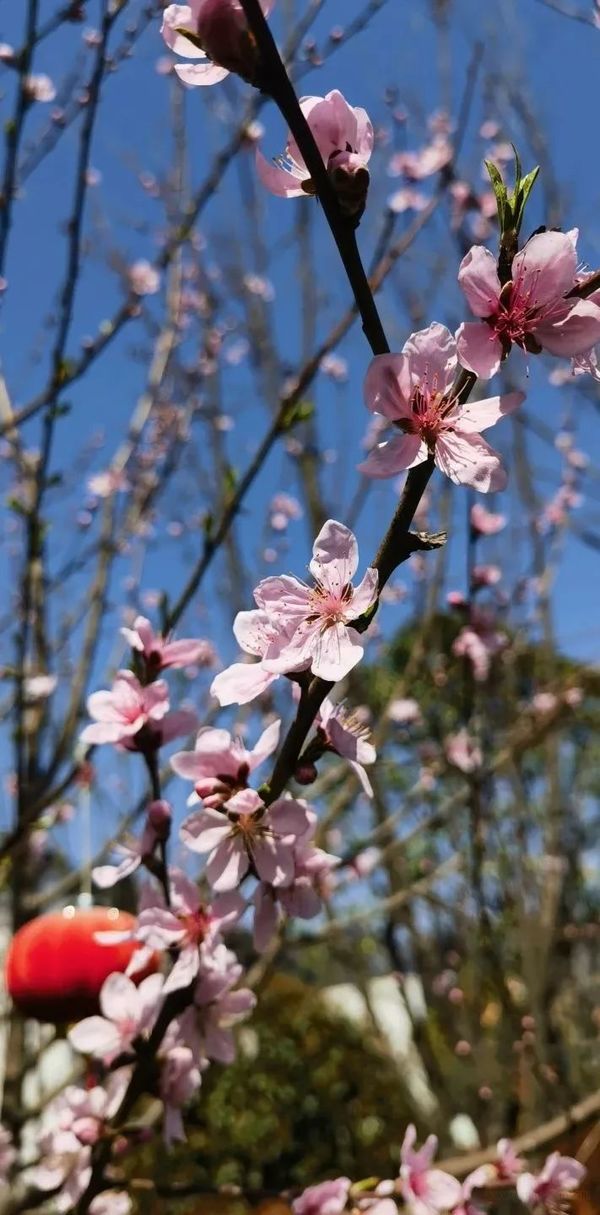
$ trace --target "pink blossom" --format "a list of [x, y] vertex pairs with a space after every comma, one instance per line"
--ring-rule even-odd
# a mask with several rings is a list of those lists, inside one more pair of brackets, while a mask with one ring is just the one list
[[108, 469], [108, 470], [97, 473], [88, 478], [87, 487], [91, 493], [97, 497], [105, 499], [117, 492], [125, 492], [130, 489], [130, 485], [123, 471]]
[[265, 612], [273, 631], [272, 639], [262, 659], [265, 669], [278, 673], [294, 671], [309, 663], [314, 675], [334, 682], [345, 677], [363, 656], [364, 650], [359, 632], [349, 625], [376, 605], [378, 592], [378, 575], [375, 569], [369, 568], [359, 586], [354, 589], [351, 580], [358, 566], [358, 547], [354, 535], [343, 524], [328, 519], [316, 539], [309, 568], [315, 582], [314, 589], [289, 576], [273, 577], [263, 580], [254, 592], [257, 605]]
[[351, 1182], [347, 1177], [341, 1177], [334, 1180], [328, 1181], [309, 1187], [293, 1202], [292, 1207], [294, 1215], [340, 1215], [345, 1210], [348, 1199]]
[[[365, 109], [352, 107], [338, 90], [333, 90], [324, 97], [312, 96], [301, 98], [300, 106], [311, 130], [343, 209], [353, 215], [363, 209], [369, 182], [368, 164], [373, 149], [374, 134], [372, 125]], [[266, 188], [277, 196], [289, 198], [315, 194], [315, 188], [297, 143], [289, 133], [284, 155], [276, 158], [271, 165], [258, 149], [256, 155], [258, 174]]]
[[499, 566], [490, 564], [485, 565], [475, 565], [472, 572], [472, 585], [475, 590], [485, 587], [491, 587], [497, 585], [501, 580], [502, 576], [502, 572]]
[[547, 1158], [540, 1174], [522, 1173], [517, 1179], [516, 1185], [517, 1193], [522, 1202], [535, 1212], [552, 1212], [562, 1196], [577, 1190], [587, 1171], [583, 1165], [571, 1157], [561, 1156], [559, 1152], [554, 1152]]
[[525, 1161], [519, 1157], [515, 1150], [511, 1141], [507, 1138], [503, 1138], [498, 1141], [497, 1148], [497, 1155], [496, 1168], [498, 1177], [504, 1181], [514, 1182], [525, 1166]]
[[267, 808], [254, 790], [246, 789], [235, 794], [225, 805], [223, 811], [207, 808], [190, 815], [181, 826], [181, 840], [194, 852], [208, 854], [206, 876], [213, 889], [219, 893], [234, 890], [249, 870], [253, 871], [259, 879], [275, 886], [289, 885], [294, 876], [294, 840], [306, 832], [309, 822], [304, 803], [288, 798], [280, 798]]
[[44, 74], [26, 76], [23, 87], [30, 100], [45, 103], [53, 101], [56, 96], [56, 88], [50, 77]]
[[[79, 1199], [86, 1189], [91, 1175], [91, 1150], [102, 1134], [105, 1123], [117, 1111], [125, 1092], [130, 1074], [129, 1068], [121, 1068], [108, 1078], [105, 1086], [94, 1086], [88, 1089], [69, 1084], [45, 1109], [39, 1142], [41, 1160], [28, 1173], [28, 1178], [35, 1187], [42, 1191], [59, 1190], [52, 1198], [53, 1210], [70, 1214], [76, 1207]], [[102, 1215], [102, 1207], [97, 1206], [95, 1215]]]
[[[191, 0], [190, 4], [171, 4], [164, 10], [161, 33], [167, 46], [177, 54], [200, 62], [193, 64], [175, 65], [175, 71], [184, 84], [192, 87], [218, 83], [232, 71], [252, 82], [256, 65], [256, 52], [253, 38], [248, 28], [243, 8], [239, 0]], [[260, 0], [262, 10], [267, 16], [274, 5], [274, 0]]]
[[159, 1053], [160, 1071], [159, 1092], [164, 1105], [164, 1138], [168, 1147], [176, 1141], [186, 1141], [186, 1136], [181, 1111], [181, 1107], [188, 1103], [197, 1092], [201, 1084], [201, 1070], [190, 1047], [182, 1044], [175, 1044], [165, 1051]]
[[497, 453], [485, 442], [480, 433], [517, 408], [524, 399], [524, 393], [516, 392], [463, 404], [452, 395], [458, 369], [457, 348], [453, 337], [444, 326], [435, 323], [411, 336], [400, 355], [381, 355], [374, 358], [367, 373], [364, 390], [366, 407], [373, 413], [382, 413], [402, 434], [377, 446], [358, 469], [366, 475], [383, 478], [393, 476], [432, 457], [440, 470], [456, 483], [469, 485], [482, 492], [500, 490], [506, 486], [507, 476]]
[[128, 270], [128, 275], [129, 285], [133, 293], [139, 296], [143, 296], [157, 293], [160, 287], [160, 274], [146, 259], [140, 259], [130, 266]]
[[98, 691], [88, 697], [87, 706], [90, 715], [96, 722], [86, 727], [80, 736], [83, 743], [95, 745], [107, 743], [113, 743], [131, 750], [142, 750], [146, 747], [157, 747], [192, 729], [196, 722], [195, 714], [183, 709], [169, 714], [169, 695], [167, 685], [162, 679], [144, 687], [130, 670], [119, 670], [110, 691]]
[[387, 202], [388, 209], [395, 214], [402, 214], [408, 210], [412, 210], [416, 212], [421, 212], [426, 208], [430, 201], [428, 197], [419, 191], [409, 187], [403, 187], [390, 196]]
[[24, 681], [24, 693], [27, 700], [35, 702], [47, 699], [52, 695], [56, 688], [58, 680], [56, 675], [41, 674], [39, 675], [26, 677]]
[[490, 612], [482, 608], [472, 609], [470, 623], [463, 628], [455, 639], [452, 648], [453, 655], [464, 657], [471, 663], [475, 680], [483, 683], [488, 677], [492, 658], [507, 646], [507, 637], [495, 627], [494, 619]]
[[[211, 693], [219, 702], [222, 707], [232, 704], [247, 704], [267, 689], [273, 681], [279, 678], [279, 674], [266, 668], [262, 661], [272, 642], [278, 635], [278, 627], [270, 621], [266, 612], [255, 610], [238, 612], [234, 622], [233, 631], [240, 647], [247, 653], [262, 660], [257, 663], [234, 663], [215, 677], [211, 686]], [[290, 640], [294, 630], [288, 630]]]
[[252, 990], [236, 987], [243, 973], [243, 969], [232, 952], [220, 943], [204, 960], [202, 970], [194, 990], [194, 1004], [179, 1018], [179, 1027], [182, 1038], [191, 1048], [195, 1058], [207, 1058], [226, 1064], [232, 1063], [235, 1057], [235, 1042], [232, 1030], [233, 1026], [245, 1019], [255, 1006], [256, 998]]
[[195, 791], [189, 799], [189, 804], [201, 799], [207, 807], [218, 807], [230, 798], [235, 792], [246, 788], [249, 775], [259, 767], [278, 747], [281, 723], [278, 719], [267, 727], [252, 750], [246, 749], [240, 740], [234, 740], [227, 730], [205, 727], [198, 732], [194, 752], [178, 752], [171, 758], [171, 767], [181, 778], [194, 781]]
[[464, 727], [456, 733], [446, 738], [445, 749], [447, 758], [450, 763], [466, 774], [472, 773], [481, 767], [483, 758], [480, 746]]
[[452, 1210], [451, 1215], [486, 1215], [486, 1211], [472, 1201], [473, 1190], [488, 1186], [495, 1176], [494, 1166], [484, 1165], [477, 1169], [466, 1177], [462, 1184], [462, 1191], [459, 1203]]
[[433, 1215], [453, 1209], [461, 1199], [462, 1193], [460, 1183], [452, 1176], [431, 1166], [437, 1147], [437, 1136], [430, 1135], [421, 1149], [414, 1151], [417, 1136], [415, 1127], [411, 1124], [407, 1129], [401, 1149], [400, 1187], [402, 1195], [410, 1210], [412, 1215]]
[[490, 512], [481, 504], [475, 503], [471, 509], [470, 518], [471, 527], [474, 532], [483, 535], [490, 536], [496, 534], [503, 529], [506, 524], [506, 517], [502, 514]]
[[401, 725], [408, 725], [421, 722], [422, 718], [421, 711], [416, 701], [411, 698], [395, 698], [389, 704], [387, 710], [387, 716], [394, 722]]
[[278, 887], [262, 882], [258, 885], [253, 897], [255, 911], [253, 940], [256, 948], [260, 953], [267, 948], [284, 913], [291, 918], [312, 919], [322, 910], [321, 892], [333, 869], [340, 863], [340, 859], [304, 841], [294, 851], [294, 876], [289, 885]]
[[395, 153], [390, 162], [388, 170], [391, 176], [403, 175], [412, 181], [421, 180], [437, 172], [451, 161], [453, 154], [452, 144], [442, 135], [434, 139], [431, 143], [416, 151], [403, 151]]
[[348, 759], [367, 796], [372, 797], [373, 791], [364, 766], [372, 764], [376, 761], [376, 750], [372, 743], [368, 741], [369, 729], [361, 723], [360, 718], [347, 710], [343, 703], [335, 704], [326, 697], [315, 720], [318, 734], [327, 748], [342, 757]]
[[143, 656], [146, 669], [146, 678], [154, 678], [158, 672], [168, 668], [180, 669], [190, 665], [211, 665], [214, 661], [214, 649], [208, 642], [197, 639], [182, 639], [175, 641], [154, 632], [149, 620], [142, 616], [137, 616], [131, 628], [121, 628], [121, 633], [132, 648]]
[[150, 950], [177, 950], [177, 956], [161, 995], [189, 986], [200, 972], [202, 959], [208, 951], [212, 950], [222, 930], [235, 924], [244, 911], [244, 900], [233, 892], [221, 896], [208, 905], [201, 900], [197, 885], [178, 870], [170, 869], [169, 874], [171, 900], [169, 908], [153, 905], [140, 910], [134, 936]]
[[576, 233], [543, 232], [533, 236], [515, 257], [512, 266], [512, 281], [501, 286], [494, 255], [482, 246], [473, 246], [461, 263], [458, 279], [473, 313], [482, 320], [462, 324], [457, 332], [458, 353], [463, 365], [485, 380], [493, 375], [514, 344], [532, 353], [548, 352], [561, 357], [579, 355], [589, 350], [600, 338], [600, 308], [590, 301], [566, 296], [577, 284]]
[[82, 1053], [94, 1055], [108, 1065], [123, 1052], [132, 1050], [135, 1039], [151, 1029], [157, 1014], [162, 997], [164, 978], [159, 974], [152, 974], [136, 986], [130, 977], [116, 971], [105, 980], [100, 993], [100, 1006], [102, 1014], [83, 1019], [69, 1030], [68, 1037], [74, 1048]]

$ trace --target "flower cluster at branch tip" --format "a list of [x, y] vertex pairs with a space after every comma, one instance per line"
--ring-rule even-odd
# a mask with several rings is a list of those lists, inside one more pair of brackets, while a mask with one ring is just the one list
[[[191, 87], [210, 85], [220, 82], [232, 72], [253, 83], [257, 66], [257, 51], [255, 42], [248, 26], [243, 8], [239, 0], [191, 0], [191, 4], [170, 4], [164, 10], [161, 31], [164, 41], [171, 50], [185, 58], [201, 61], [193, 64], [175, 64], [175, 71], [184, 84]], [[268, 15], [273, 7], [275, 0], [259, 0], [264, 14]]]
[[369, 476], [386, 478], [413, 467], [432, 457], [437, 467], [455, 483], [468, 485], [482, 492], [495, 491], [505, 488], [507, 477], [499, 456], [483, 439], [480, 432], [515, 410], [524, 400], [523, 392], [513, 392], [475, 402], [464, 402], [453, 391], [459, 369], [457, 345], [452, 335], [443, 325], [435, 324], [410, 336], [400, 355], [379, 355], [372, 361], [365, 380], [365, 403], [371, 412], [383, 415], [402, 434], [377, 446], [358, 469]]
[[[360, 214], [364, 208], [370, 179], [367, 166], [373, 150], [374, 131], [366, 110], [359, 107], [351, 107], [339, 90], [334, 90], [324, 97], [310, 96], [300, 99], [300, 107], [314, 138], [343, 211], [350, 216]], [[297, 142], [289, 133], [284, 155], [276, 158], [271, 165], [257, 149], [256, 160], [259, 177], [267, 189], [277, 196], [289, 198], [315, 194], [315, 187]]]
[[503, 285], [500, 281], [496, 261], [491, 252], [481, 246], [474, 246], [462, 261], [458, 277], [470, 308], [480, 321], [463, 323], [457, 332], [458, 355], [462, 364], [484, 380], [496, 373], [513, 344], [535, 355], [543, 350], [555, 356], [580, 356], [590, 351], [600, 339], [600, 307], [590, 300], [576, 298], [570, 294], [578, 284], [576, 243], [578, 232], [569, 233], [545, 232], [533, 236], [513, 259], [511, 280]]

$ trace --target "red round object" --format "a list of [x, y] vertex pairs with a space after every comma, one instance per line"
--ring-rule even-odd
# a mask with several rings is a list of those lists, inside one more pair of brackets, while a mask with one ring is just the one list
[[[139, 944], [131, 940], [109, 945], [95, 941], [94, 933], [100, 932], [129, 931], [135, 924], [135, 918], [127, 912], [105, 907], [78, 908], [70, 906], [58, 912], [37, 917], [19, 929], [12, 940], [6, 957], [6, 985], [14, 1003], [23, 1014], [51, 1023], [71, 1022], [99, 1012], [99, 992], [107, 976], [115, 971], [124, 971]], [[157, 969], [158, 959], [154, 956], [146, 968], [133, 976], [136, 983]]]

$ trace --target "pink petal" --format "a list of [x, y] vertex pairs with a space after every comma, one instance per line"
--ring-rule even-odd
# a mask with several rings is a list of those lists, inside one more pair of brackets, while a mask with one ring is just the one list
[[268, 632], [269, 628], [269, 618], [264, 611], [254, 610], [238, 612], [234, 620], [233, 631], [240, 648], [246, 652], [256, 657], [262, 658], [269, 642]]
[[249, 765], [250, 771], [253, 771], [277, 749], [279, 742], [281, 727], [281, 720], [276, 720], [265, 729], [249, 756]]
[[378, 594], [378, 571], [369, 566], [360, 584], [353, 590], [352, 595], [348, 604], [347, 615], [355, 619], [364, 614], [371, 606], [377, 602]]
[[166, 908], [155, 907], [143, 909], [139, 914], [137, 928], [137, 937], [152, 949], [163, 950], [167, 949], [181, 940], [185, 932], [184, 926], [172, 912]]
[[154, 973], [142, 980], [137, 990], [137, 1010], [138, 1032], [142, 1032], [153, 1025], [164, 994], [164, 976], [159, 973]]
[[456, 336], [459, 359], [462, 366], [469, 370], [482, 379], [488, 379], [498, 371], [502, 358], [502, 345], [491, 328], [485, 323], [468, 322], [462, 324], [457, 331]]
[[559, 356], [575, 356], [585, 353], [600, 340], [600, 308], [587, 300], [579, 300], [572, 308], [564, 320], [555, 323], [541, 324], [533, 331], [543, 348], [552, 354]]
[[413, 386], [410, 374], [410, 360], [403, 354], [377, 355], [371, 362], [364, 381], [364, 400], [367, 407], [372, 413], [379, 413], [391, 421], [412, 418], [411, 399]]
[[103, 1016], [117, 1022], [132, 1019], [137, 1019], [138, 1009], [137, 989], [132, 980], [123, 974], [117, 972], [108, 976], [101, 988], [99, 1002]]
[[96, 719], [96, 721], [106, 723], [122, 723], [122, 714], [120, 709], [115, 702], [114, 691], [101, 690], [91, 694], [87, 700], [87, 707], [89, 715]]
[[256, 154], [256, 166], [258, 175], [265, 188], [278, 197], [290, 198], [303, 196], [307, 198], [307, 193], [302, 187], [301, 180], [311, 180], [307, 170], [302, 178], [298, 170], [294, 172], [266, 160], [258, 148]]
[[451, 388], [455, 377], [457, 365], [457, 352], [455, 338], [446, 327], [438, 323], [432, 323], [425, 329], [412, 334], [407, 341], [403, 349], [403, 354], [408, 358], [410, 371], [411, 384], [415, 386], [422, 384], [432, 387], [434, 380], [437, 381], [437, 391], [444, 394]]
[[438, 1169], [432, 1169], [427, 1172], [427, 1197], [436, 1210], [443, 1211], [450, 1210], [460, 1201], [462, 1194], [462, 1187], [456, 1178]]
[[533, 236], [513, 260], [512, 277], [520, 298], [526, 297], [530, 307], [534, 308], [553, 303], [558, 296], [562, 296], [574, 286], [577, 266], [577, 253], [572, 240], [566, 233], [544, 232]]
[[206, 808], [188, 816], [181, 825], [180, 832], [180, 837], [183, 843], [191, 850], [201, 854], [210, 852], [215, 848], [224, 843], [231, 833], [231, 825], [226, 816], [211, 808]]
[[[116, 743], [125, 736], [131, 733], [121, 725], [97, 722], [89, 725], [81, 732], [80, 741], [86, 745], [99, 745], [112, 743]], [[143, 723], [143, 718], [141, 718], [137, 727], [140, 728]]]
[[209, 858], [206, 870], [207, 879], [214, 890], [219, 893], [232, 891], [239, 885], [249, 868], [249, 859], [243, 843], [239, 838], [230, 839], [219, 845]]
[[437, 467], [455, 483], [468, 485], [480, 492], [495, 492], [504, 489], [507, 483], [507, 476], [499, 456], [479, 434], [444, 431], [437, 439], [434, 456]]
[[206, 54], [184, 35], [177, 33], [178, 29], [188, 29], [193, 30], [195, 22], [192, 9], [189, 5], [171, 4], [164, 10], [161, 31], [162, 36], [167, 46], [176, 53], [188, 58], [195, 58], [206, 59]]
[[258, 876], [262, 880], [274, 886], [282, 886], [289, 885], [294, 876], [294, 857], [292, 844], [274, 837], [265, 836], [254, 841], [252, 850], [254, 862]]
[[94, 867], [92, 871], [92, 877], [95, 884], [101, 888], [109, 888], [121, 880], [135, 871], [141, 863], [141, 856], [137, 853], [131, 853], [122, 860], [118, 866], [107, 865]]
[[254, 592], [255, 601], [268, 615], [271, 621], [280, 620], [284, 621], [297, 622], [306, 617], [309, 600], [309, 590], [295, 578], [284, 575], [269, 578], [262, 580]]
[[195, 979], [199, 971], [200, 965], [199, 953], [197, 947], [188, 947], [181, 952], [165, 982], [162, 994], [166, 996], [174, 991], [184, 989], [190, 986]]
[[341, 621], [325, 629], [318, 635], [311, 666], [312, 673], [318, 677], [328, 681], [335, 682], [344, 678], [362, 658], [364, 650], [359, 634], [353, 629], [346, 627]]
[[385, 478], [393, 476], [426, 460], [428, 455], [426, 446], [422, 441], [420, 435], [414, 434], [403, 434], [394, 437], [390, 440], [379, 445], [370, 452], [366, 460], [358, 465], [358, 470], [365, 475], [380, 478]]
[[122, 1048], [122, 1040], [118, 1029], [111, 1021], [99, 1016], [94, 1016], [80, 1021], [68, 1031], [68, 1038], [74, 1048], [84, 1054], [91, 1054], [106, 1059], [116, 1056]]
[[256, 663], [235, 663], [216, 676], [211, 685], [210, 691], [222, 707], [237, 704], [241, 705], [249, 703], [264, 692], [278, 676], [274, 673], [267, 670], [260, 661]]
[[195, 664], [204, 653], [206, 642], [194, 639], [181, 639], [162, 645], [162, 666], [177, 667], [183, 667]]
[[220, 82], [229, 74], [228, 70], [210, 62], [205, 64], [175, 64], [174, 69], [181, 81], [188, 87], [207, 86]]
[[277, 834], [284, 835], [302, 836], [307, 830], [310, 824], [306, 805], [294, 799], [284, 797], [275, 801], [269, 808], [269, 815]]
[[313, 555], [309, 567], [312, 576], [336, 594], [341, 592], [346, 585], [350, 583], [358, 565], [358, 546], [354, 534], [343, 524], [331, 519], [324, 524], [313, 545]]
[[458, 407], [447, 415], [447, 421], [455, 425], [457, 429], [464, 433], [478, 433], [493, 425], [503, 417], [513, 412], [521, 405], [525, 398], [524, 392], [517, 391], [489, 398], [479, 401], [474, 401]]
[[207, 767], [206, 758], [196, 752], [183, 751], [177, 753], [171, 757], [170, 762], [172, 768], [175, 773], [184, 779], [196, 782], [207, 776]]
[[473, 246], [461, 262], [458, 274], [458, 280], [473, 314], [479, 317], [487, 317], [493, 315], [497, 310], [501, 288], [497, 270], [496, 260], [490, 251], [481, 246]]

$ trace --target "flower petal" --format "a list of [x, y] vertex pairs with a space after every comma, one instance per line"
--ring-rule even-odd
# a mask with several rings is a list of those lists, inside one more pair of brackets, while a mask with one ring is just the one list
[[482, 379], [488, 379], [497, 372], [500, 366], [503, 352], [501, 343], [491, 328], [486, 323], [469, 322], [461, 324], [456, 334], [458, 352], [460, 363], [466, 368]]
[[380, 444], [371, 451], [365, 461], [358, 465], [358, 470], [365, 475], [380, 478], [388, 478], [427, 460], [427, 449], [420, 436], [416, 434], [401, 434], [386, 442]]
[[473, 314], [479, 317], [491, 316], [497, 309], [501, 290], [501, 286], [497, 271], [496, 260], [490, 251], [482, 246], [473, 246], [462, 260], [458, 274], [458, 280]]
[[182, 82], [188, 87], [208, 86], [220, 82], [229, 74], [228, 70], [212, 63], [204, 63], [200, 64], [174, 64], [174, 70]]
[[435, 463], [454, 483], [468, 485], [480, 492], [493, 492], [505, 489], [507, 482], [507, 475], [499, 456], [479, 434], [445, 431], [438, 438], [435, 449]]

